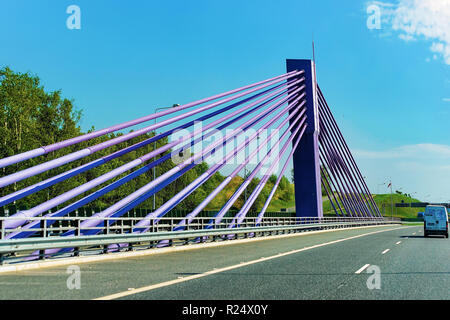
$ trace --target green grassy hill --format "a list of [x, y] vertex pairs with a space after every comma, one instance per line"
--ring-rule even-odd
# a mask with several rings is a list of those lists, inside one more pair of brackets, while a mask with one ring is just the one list
[[392, 209], [391, 200], [391, 194], [381, 194], [379, 195], [374, 195], [374, 198], [383, 215], [390, 217], [392, 214], [394, 217], [405, 218], [416, 218], [418, 213], [424, 211], [425, 208], [412, 208], [408, 207], [402, 208], [400, 207], [396, 208], [394, 203], [402, 203], [402, 200], [404, 203], [417, 202], [421, 202], [419, 199], [411, 198], [403, 194], [402, 195], [398, 194], [393, 194], [392, 197], [394, 205], [393, 211]]
[[[403, 194], [392, 194], [392, 200], [394, 205], [392, 214], [391, 195], [389, 194], [377, 194], [372, 196], [381, 212], [384, 216], [390, 217], [391, 215], [394, 217], [411, 219], [417, 217], [417, 213], [425, 210], [425, 208], [399, 208], [395, 207], [395, 203], [400, 203], [420, 202], [420, 200], [409, 197]], [[288, 201], [275, 197], [271, 202], [268, 211], [273, 212], [278, 212], [284, 210], [291, 211], [295, 211], [295, 199], [291, 199]], [[325, 216], [337, 216], [330, 202], [327, 197], [324, 197], [323, 206], [323, 211]], [[227, 198], [231, 195], [225, 194], [223, 198]], [[219, 202], [224, 201], [221, 198]], [[235, 190], [227, 190], [230, 192]]]
[[[419, 200], [409, 197], [404, 194], [393, 194], [391, 202], [391, 194], [380, 194], [378, 195], [373, 195], [373, 197], [380, 210], [383, 215], [389, 217], [391, 216], [401, 218], [416, 218], [418, 212], [423, 211], [423, 208], [411, 208], [407, 207], [403, 208], [399, 208], [395, 207], [396, 203], [401, 203], [402, 201], [405, 203], [416, 202], [420, 202]], [[327, 198], [323, 203], [324, 211], [324, 215], [331, 216], [335, 215], [332, 205]], [[393, 211], [392, 208], [392, 201], [394, 204]]]

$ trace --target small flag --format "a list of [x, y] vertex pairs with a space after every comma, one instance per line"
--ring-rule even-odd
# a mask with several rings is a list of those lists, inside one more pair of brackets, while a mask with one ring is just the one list
[[387, 188], [391, 187], [392, 184], [390, 182], [388, 186], [387, 187]]

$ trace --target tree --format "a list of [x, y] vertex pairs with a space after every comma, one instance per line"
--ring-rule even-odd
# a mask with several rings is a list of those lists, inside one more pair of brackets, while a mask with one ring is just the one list
[[[78, 123], [81, 117], [81, 111], [75, 109], [70, 100], [61, 98], [61, 91], [46, 92], [38, 77], [27, 73], [15, 73], [10, 68], [6, 67], [0, 70], [0, 158], [4, 158], [82, 134]], [[1, 169], [0, 176], [5, 176], [43, 162], [71, 152], [74, 148], [64, 148], [66, 149], [55, 152]], [[67, 169], [67, 165], [51, 171], [23, 180], [1, 189], [0, 194], [2, 196], [44, 179], [49, 176], [53, 176], [62, 170]], [[26, 201], [22, 199], [18, 201], [17, 205], [34, 205], [48, 198], [55, 188], [29, 196]]]

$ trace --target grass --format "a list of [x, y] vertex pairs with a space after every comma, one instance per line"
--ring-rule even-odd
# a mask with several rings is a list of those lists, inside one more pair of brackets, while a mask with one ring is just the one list
[[404, 221], [403, 220], [402, 225], [413, 226], [423, 226], [424, 224], [424, 222], [412, 222]]
[[[392, 201], [394, 204], [393, 210], [393, 214], [392, 214], [391, 195], [389, 194], [379, 194], [377, 195], [373, 195], [375, 202], [384, 216], [391, 217], [391, 215], [394, 217], [406, 219], [413, 219], [417, 218], [417, 213], [425, 210], [423, 208], [399, 207], [395, 207], [395, 203], [401, 203], [420, 202], [419, 199], [411, 198], [403, 194], [392, 194]], [[273, 212], [277, 212], [282, 210], [280, 209], [287, 209], [290, 211], [295, 211], [295, 199], [288, 202], [285, 202], [279, 199], [273, 199], [267, 211]], [[323, 210], [325, 216], [337, 216], [332, 206], [331, 202], [327, 199], [323, 200]]]
[[290, 211], [295, 211], [295, 200], [292, 200], [288, 202], [286, 202], [280, 199], [273, 199], [270, 204], [267, 210], [267, 211], [272, 212], [277, 212], [282, 210], [280, 209], [287, 209]]
[[[396, 203], [401, 203], [420, 202], [419, 200], [409, 197], [403, 194], [393, 194], [391, 202], [391, 194], [379, 194], [377, 195], [373, 195], [375, 202], [384, 216], [391, 217], [391, 216], [399, 218], [408, 219], [413, 219], [417, 218], [417, 213], [425, 210], [421, 208], [401, 207], [395, 207]], [[335, 216], [335, 213], [330, 201], [326, 199], [323, 204], [324, 215], [329, 216]], [[392, 202], [395, 206], [392, 207]]]
[[[417, 217], [418, 212], [424, 211], [424, 208], [404, 207], [395, 207], [395, 203], [399, 203], [422, 202], [416, 199], [405, 196], [407, 195], [393, 194], [391, 202], [391, 194], [381, 194], [379, 195], [374, 195], [374, 199], [381, 211], [384, 216], [391, 216], [401, 218], [407, 218], [412, 219]], [[394, 203], [394, 207], [392, 207], [392, 202]]]

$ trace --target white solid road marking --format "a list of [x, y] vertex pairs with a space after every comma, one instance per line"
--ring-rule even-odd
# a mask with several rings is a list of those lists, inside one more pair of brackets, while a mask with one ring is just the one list
[[395, 244], [398, 245], [402, 242], [400, 241], [399, 241]]
[[[222, 268], [213, 269], [204, 273], [188, 276], [181, 279], [176, 279], [139, 288], [130, 291], [126, 291], [94, 299], [92, 300], [112, 300], [139, 293], [144, 292], [171, 285], [188, 281], [231, 270], [261, 262], [270, 260], [304, 251], [329, 245], [345, 241], [379, 233], [395, 230], [401, 229], [403, 228], [392, 228], [390, 229], [377, 231], [363, 234], [346, 238], [324, 243], [319, 244], [308, 247], [303, 248], [294, 250], [287, 252], [264, 258], [259, 259]], [[368, 265], [364, 266], [361, 271], [370, 266]]]
[[355, 274], [359, 274], [363, 271], [368, 267], [371, 265], [369, 264], [367, 264], [365, 265], [356, 271]]
[[383, 251], [382, 254], [384, 254], [390, 251], [390, 249], [387, 249]]

